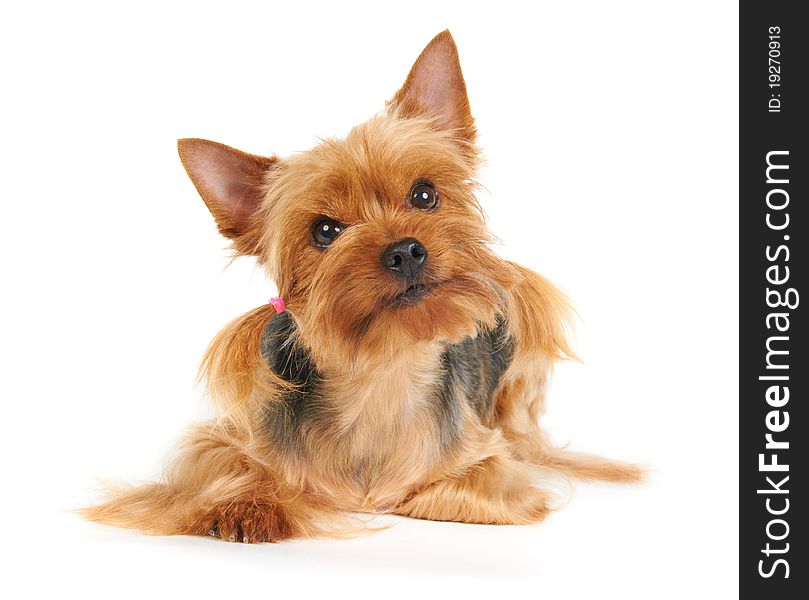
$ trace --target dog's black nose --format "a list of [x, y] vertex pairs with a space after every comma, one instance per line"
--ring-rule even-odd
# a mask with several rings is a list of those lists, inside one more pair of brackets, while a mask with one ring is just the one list
[[417, 240], [413, 238], [407, 238], [396, 242], [387, 247], [382, 253], [381, 260], [383, 265], [397, 276], [404, 279], [411, 279], [416, 277], [421, 271], [425, 263], [428, 254], [426, 248]]

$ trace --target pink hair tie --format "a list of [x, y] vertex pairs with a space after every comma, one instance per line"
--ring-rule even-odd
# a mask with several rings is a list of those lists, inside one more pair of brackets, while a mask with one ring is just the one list
[[280, 297], [270, 298], [269, 303], [276, 311], [276, 313], [281, 313], [285, 312], [285, 304], [284, 299]]

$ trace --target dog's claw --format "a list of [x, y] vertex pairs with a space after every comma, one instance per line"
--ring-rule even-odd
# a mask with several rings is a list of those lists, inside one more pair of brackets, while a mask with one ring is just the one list
[[208, 535], [218, 537], [224, 541], [252, 544], [264, 542], [275, 542], [292, 537], [292, 529], [291, 524], [284, 509], [279, 505], [250, 498], [249, 500], [230, 502], [214, 509], [215, 513], [208, 516], [207, 523], [213, 523], [207, 531]]

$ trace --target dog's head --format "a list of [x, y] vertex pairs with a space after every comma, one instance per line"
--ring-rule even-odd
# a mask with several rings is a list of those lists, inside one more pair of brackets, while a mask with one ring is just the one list
[[412, 341], [456, 341], [493, 322], [501, 304], [500, 288], [508, 277], [509, 267], [488, 250], [489, 235], [474, 193], [478, 153], [475, 143], [475, 130], [454, 40], [445, 30], [426, 47], [384, 113], [354, 128], [344, 140], [327, 140], [307, 152], [287, 158], [253, 156], [217, 143], [196, 139], [179, 140], [179, 152], [185, 168], [215, 218], [221, 233], [232, 240], [237, 253], [255, 255], [276, 283], [307, 344], [321, 356], [372, 351], [396, 351], [398, 345]]

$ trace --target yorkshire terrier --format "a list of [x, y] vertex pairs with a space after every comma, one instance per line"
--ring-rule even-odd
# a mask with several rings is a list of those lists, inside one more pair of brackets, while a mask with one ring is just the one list
[[571, 311], [566, 297], [544, 277], [495, 255], [475, 191], [479, 158], [475, 128], [454, 41], [447, 30], [430, 41], [383, 113], [352, 129], [345, 139], [329, 139], [305, 153], [286, 158], [256, 156], [203, 139], [179, 139], [179, 156], [190, 178], [236, 254], [254, 256], [278, 287], [280, 297], [234, 320], [215, 337], [200, 367], [218, 411], [217, 420], [194, 427], [160, 483], [114, 490], [103, 504], [83, 510], [89, 519], [157, 534], [211, 534], [230, 541], [257, 542], [340, 534], [348, 513], [388, 513], [422, 519], [492, 524], [526, 524], [540, 521], [550, 512], [551, 493], [532, 484], [536, 468], [582, 479], [635, 483], [644, 474], [637, 466], [553, 447], [538, 425], [550, 372], [556, 360], [574, 358], [568, 339]]

